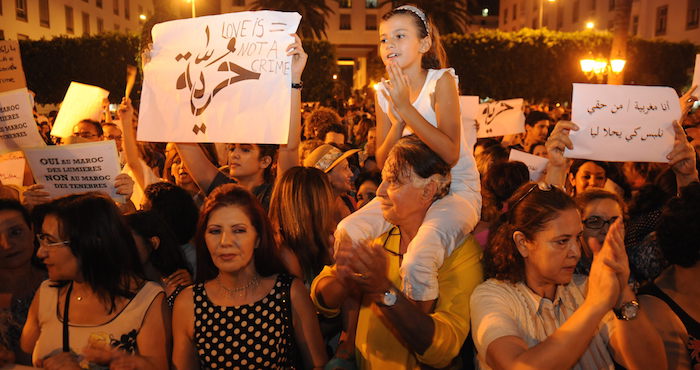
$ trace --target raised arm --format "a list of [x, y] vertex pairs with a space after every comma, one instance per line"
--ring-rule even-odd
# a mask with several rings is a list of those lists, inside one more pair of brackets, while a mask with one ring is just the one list
[[[379, 94], [386, 94], [385, 90], [379, 90], [375, 95], [376, 121], [376, 145], [375, 152], [378, 168], [382, 169], [391, 149], [402, 136], [403, 131], [405, 124], [398, 116], [389, 104], [388, 112], [384, 112], [379, 102]], [[390, 98], [385, 98], [390, 102]], [[392, 118], [395, 123], [392, 124]]]
[[[277, 168], [277, 178], [281, 177], [287, 169], [299, 165], [298, 147], [301, 139], [301, 89], [291, 88], [291, 99], [290, 122], [287, 145], [280, 145]], [[295, 41], [287, 47], [287, 54], [292, 56], [291, 78], [292, 84], [296, 84], [301, 83], [301, 77], [307, 61], [308, 55], [304, 52], [301, 40], [295, 33], [294, 35]]]
[[175, 143], [175, 147], [179, 154], [182, 162], [185, 166], [189, 174], [203, 192], [207, 192], [216, 176], [219, 172], [217, 167], [211, 163], [199, 145], [194, 143]]
[[570, 163], [564, 156], [564, 148], [573, 149], [573, 144], [569, 136], [570, 130], [578, 131], [578, 126], [569, 121], [559, 121], [550, 135], [545, 144], [547, 151], [549, 161], [547, 165], [547, 172], [545, 178], [546, 183], [563, 188], [566, 182], [568, 172]]
[[444, 73], [441, 78], [437, 81], [434, 98], [434, 107], [437, 119], [437, 127], [434, 126], [423, 117], [410, 102], [410, 84], [408, 78], [397, 64], [392, 63], [386, 66], [391, 81], [384, 81], [391, 102], [399, 116], [424, 143], [450, 165], [456, 164], [459, 158], [461, 128], [459, 98], [456, 81], [450, 73]]
[[146, 184], [145, 175], [141, 162], [141, 157], [136, 138], [136, 133], [132, 124], [133, 114], [133, 107], [129, 98], [123, 98], [118, 110], [119, 117], [122, 123], [123, 136], [124, 152], [126, 162], [129, 166], [134, 176], [134, 180], [138, 183], [141, 189], [145, 189], [148, 184]]
[[686, 135], [680, 124], [675, 120], [673, 124], [675, 135], [674, 145], [672, 150], [667, 156], [669, 162], [676, 176], [677, 188], [679, 190], [690, 183], [698, 181], [698, 173], [696, 165], [696, 153], [692, 145], [689, 143]]

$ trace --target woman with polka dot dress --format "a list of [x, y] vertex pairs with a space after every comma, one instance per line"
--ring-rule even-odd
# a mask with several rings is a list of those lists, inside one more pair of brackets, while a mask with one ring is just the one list
[[206, 200], [200, 219], [196, 236], [198, 268], [197, 284], [184, 290], [176, 299], [173, 311], [173, 366], [177, 369], [267, 369], [322, 368], [327, 359], [315, 311], [303, 283], [287, 274], [278, 256], [271, 228], [265, 212], [252, 194], [238, 185], [229, 184], [216, 189]]

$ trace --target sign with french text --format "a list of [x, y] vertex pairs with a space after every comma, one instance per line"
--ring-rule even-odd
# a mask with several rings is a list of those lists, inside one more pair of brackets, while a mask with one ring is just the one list
[[72, 135], [74, 126], [83, 119], [88, 119], [100, 121], [103, 108], [103, 100], [108, 97], [110, 92], [99, 87], [75, 82], [71, 82], [60, 108], [51, 132], [53, 136], [64, 138]]
[[524, 132], [525, 117], [522, 109], [523, 103], [523, 99], [511, 99], [500, 101], [492, 101], [485, 103], [479, 105], [476, 118], [477, 126], [477, 138], [505, 136]]
[[580, 129], [569, 134], [574, 146], [573, 150], [566, 149], [565, 157], [618, 162], [628, 161], [639, 162], [668, 162], [667, 156], [673, 147], [675, 135], [672, 122], [679, 119], [681, 114], [678, 96], [671, 87], [662, 87], [584, 84], [574, 84], [572, 102], [572, 120]]
[[511, 149], [510, 152], [509, 161], [519, 161], [525, 164], [528, 168], [530, 181], [534, 181], [537, 182], [543, 180], [543, 176], [545, 172], [548, 163], [548, 159], [528, 153], [513, 149]]
[[0, 92], [10, 91], [27, 87], [22, 64], [20, 50], [18, 41], [14, 40], [0, 40]]
[[287, 140], [290, 119], [291, 87], [291, 56], [287, 56], [286, 48], [295, 41], [291, 34], [296, 32], [301, 16], [294, 12], [260, 11], [235, 13], [178, 20], [158, 24], [152, 29], [153, 43], [149, 63], [145, 65], [137, 138], [142, 141], [171, 142], [211, 142], [284, 144]]
[[3, 153], [20, 150], [21, 148], [42, 146], [46, 145], [41, 136], [33, 116], [32, 104], [28, 90], [25, 87], [14, 90], [0, 93], [0, 153]]
[[54, 198], [71, 194], [95, 191], [104, 192], [116, 200], [122, 201], [124, 197], [116, 194], [114, 183], [116, 177], [120, 172], [120, 166], [115, 141], [105, 141], [56, 146], [48, 146], [44, 148], [38, 148], [24, 149], [25, 156], [34, 176], [36, 183], [44, 185], [45, 189]]

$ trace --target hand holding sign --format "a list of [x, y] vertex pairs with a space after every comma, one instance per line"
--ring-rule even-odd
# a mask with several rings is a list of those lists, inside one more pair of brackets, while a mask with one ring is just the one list
[[674, 120], [673, 125], [675, 136], [674, 145], [672, 150], [667, 156], [674, 172], [676, 174], [678, 189], [694, 181], [698, 181], [698, 174], [696, 164], [696, 154], [693, 146], [690, 144], [684, 131], [678, 122]]
[[545, 144], [548, 156], [548, 162], [546, 176], [546, 183], [563, 187], [565, 183], [569, 165], [569, 161], [563, 156], [566, 149], [573, 150], [574, 146], [570, 136], [570, 131], [578, 131], [579, 127], [571, 121], [559, 121], [548, 138]]

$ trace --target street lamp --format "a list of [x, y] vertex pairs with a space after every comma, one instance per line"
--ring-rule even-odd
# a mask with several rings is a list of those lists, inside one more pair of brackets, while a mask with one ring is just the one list
[[614, 59], [610, 61], [604, 58], [596, 58], [588, 57], [580, 60], [580, 66], [581, 70], [589, 80], [595, 78], [598, 83], [602, 82], [603, 78], [611, 72], [614, 73], [621, 73], [625, 66], [627, 60], [621, 59]]
[[[539, 9], [539, 27], [537, 28], [542, 28], [543, 23], [543, 19], [544, 7], [545, 0], [541, 0], [540, 0]], [[546, 0], [547, 2], [551, 3], [556, 2], [556, 0]]]
[[191, 3], [191, 16], [192, 18], [196, 17], [196, 8], [195, 4], [196, 0], [186, 0], [187, 3]]
[[145, 21], [147, 18], [148, 17], [144, 14], [140, 14], [139, 17], [139, 18], [141, 21]]
[[595, 22], [591, 21], [587, 21], [589, 22], [586, 22], [585, 27], [586, 29], [590, 29], [589, 30], [594, 28], [595, 26]]

